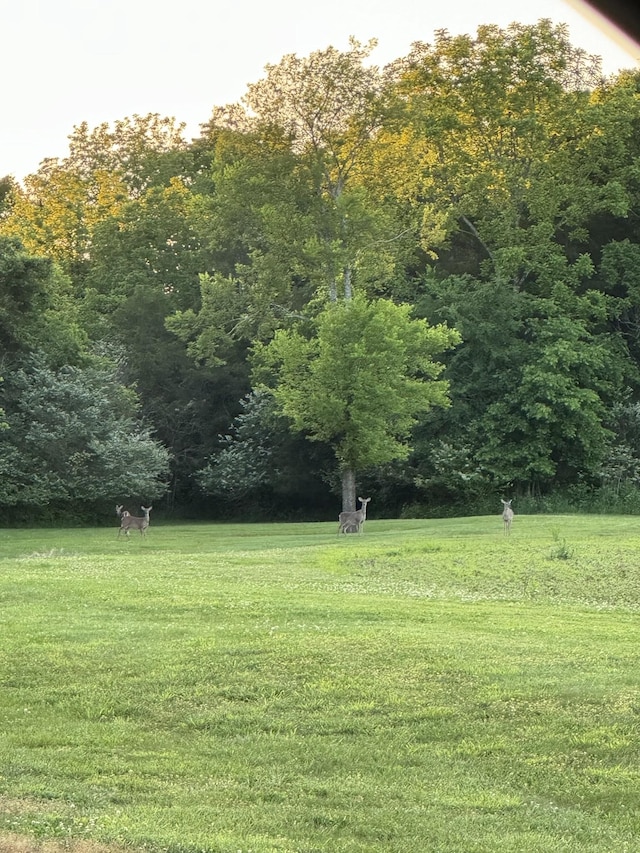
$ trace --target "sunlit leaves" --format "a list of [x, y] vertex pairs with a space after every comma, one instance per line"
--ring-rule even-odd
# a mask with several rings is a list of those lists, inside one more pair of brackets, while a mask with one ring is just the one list
[[[433, 44], [416, 43], [407, 57], [394, 64], [398, 109], [397, 146], [421, 167], [413, 172], [413, 197], [428, 210], [436, 211], [431, 228], [426, 217], [425, 248], [435, 252], [454, 241], [457, 246], [471, 246], [486, 275], [498, 275], [520, 286], [545, 289], [564, 276], [562, 269], [549, 270], [544, 260], [552, 253], [561, 259], [568, 246], [585, 241], [590, 220], [599, 211], [625, 216], [630, 199], [614, 170], [623, 168], [624, 149], [638, 108], [627, 91], [627, 108], [621, 110], [622, 93], [613, 89], [593, 97], [591, 87], [602, 82], [597, 60], [570, 46], [565, 27], [542, 21], [532, 26], [513, 24], [504, 31], [495, 26], [479, 27], [475, 38], [438, 31]], [[408, 198], [411, 174], [405, 172], [407, 180], [400, 191]], [[385, 146], [392, 149], [393, 135], [387, 132]], [[413, 127], [413, 139], [407, 137], [406, 125]]]
[[431, 327], [423, 320], [411, 319], [409, 306], [399, 306], [385, 300], [370, 302], [358, 295], [352, 301], [332, 304], [318, 317], [315, 337], [307, 338], [297, 331], [279, 331], [270, 345], [256, 349], [257, 376], [269, 377], [269, 368], [276, 373], [277, 383], [273, 393], [296, 430], [306, 431], [312, 439], [332, 442], [340, 467], [356, 470], [407, 456], [407, 440], [417, 414], [448, 403], [448, 384], [439, 378], [443, 366], [434, 357], [459, 342], [459, 334], [443, 326]]
[[80, 276], [89, 265], [95, 228], [107, 218], [118, 216], [126, 202], [139, 196], [151, 187], [168, 185], [174, 177], [183, 173], [186, 155], [181, 126], [176, 127], [175, 120], [152, 115], [117, 121], [112, 129], [106, 123], [90, 131], [86, 122], [75, 128], [70, 138], [69, 156], [63, 159], [51, 158], [44, 161], [37, 172], [25, 178], [23, 187], [15, 188], [11, 195], [8, 211], [0, 225], [0, 233], [17, 236], [29, 251], [55, 259], [66, 270]]

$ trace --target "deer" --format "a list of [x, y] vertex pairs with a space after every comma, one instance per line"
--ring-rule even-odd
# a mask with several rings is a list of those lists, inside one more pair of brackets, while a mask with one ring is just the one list
[[511, 507], [512, 500], [504, 501], [506, 500], [501, 499], [503, 506], [503, 511], [502, 516], [504, 524], [504, 531], [505, 535], [510, 535], [511, 524], [514, 516], [514, 512]]
[[130, 516], [130, 513], [126, 510], [123, 509], [123, 505], [116, 505], [115, 509], [116, 511], [117, 516], [121, 519], [126, 516]]
[[149, 514], [153, 507], [148, 507], [140, 506], [145, 516], [141, 517], [133, 516], [126, 511], [121, 511], [121, 525], [118, 534], [118, 538], [124, 530], [126, 536], [129, 536], [130, 530], [133, 529], [139, 529], [141, 536], [145, 536], [150, 522], [149, 518]]
[[347, 533], [347, 529], [355, 529], [356, 533], [361, 533], [366, 519], [366, 513], [367, 505], [371, 499], [370, 497], [366, 498], [358, 497], [362, 507], [356, 511], [344, 511], [339, 514], [339, 524], [338, 533]]

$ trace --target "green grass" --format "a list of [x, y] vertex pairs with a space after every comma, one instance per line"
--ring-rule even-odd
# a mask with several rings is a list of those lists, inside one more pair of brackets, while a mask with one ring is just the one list
[[336, 536], [337, 524], [151, 526], [147, 538], [116, 539], [117, 529], [0, 530], [0, 851], [32, 840], [58, 840], [60, 850], [90, 843], [186, 853], [410, 853], [528, 853], [568, 851], [615, 853], [640, 850], [640, 670], [640, 523], [632, 517], [515, 516], [511, 537], [504, 536], [500, 516], [449, 520], [368, 521], [364, 536]]

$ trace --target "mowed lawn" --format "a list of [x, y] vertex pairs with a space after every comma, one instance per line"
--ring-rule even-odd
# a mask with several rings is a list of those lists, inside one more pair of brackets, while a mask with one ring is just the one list
[[443, 853], [567, 851], [640, 851], [640, 519], [632, 517], [516, 515], [509, 538], [497, 516], [451, 520], [367, 520], [364, 535], [336, 536], [337, 524], [170, 525], [153, 518], [146, 538], [118, 539], [113, 529], [0, 530], [0, 850], [95, 850], [97, 845], [148, 851], [231, 853]]

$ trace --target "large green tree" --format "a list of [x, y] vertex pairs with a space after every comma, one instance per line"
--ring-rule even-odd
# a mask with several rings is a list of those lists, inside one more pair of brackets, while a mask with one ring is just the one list
[[442, 325], [432, 327], [424, 320], [412, 319], [410, 306], [397, 305], [387, 300], [370, 301], [360, 294], [350, 300], [331, 304], [316, 318], [310, 335], [300, 330], [279, 330], [269, 345], [256, 347], [256, 379], [272, 380], [273, 394], [295, 430], [303, 432], [312, 440], [332, 445], [341, 476], [344, 509], [355, 509], [357, 472], [406, 456], [410, 448], [410, 433], [418, 414], [437, 406], [448, 406], [448, 382], [438, 378], [444, 367], [434, 358], [460, 341], [457, 331]]
[[250, 85], [242, 104], [232, 110], [216, 111], [205, 131], [205, 140], [215, 149], [211, 167], [212, 189], [203, 223], [217, 262], [215, 272], [233, 280], [246, 305], [236, 334], [246, 333], [250, 323], [260, 335], [271, 334], [310, 300], [322, 301], [352, 294], [354, 286], [378, 293], [393, 279], [402, 275], [397, 252], [402, 245], [393, 211], [372, 204], [358, 175], [384, 118], [383, 78], [376, 67], [366, 63], [374, 43], [364, 46], [353, 40], [344, 52], [331, 47], [302, 58], [288, 54], [277, 65], [268, 65], [263, 79]]
[[359, 229], [359, 219], [365, 214], [354, 198], [349, 198], [352, 176], [372, 136], [381, 125], [383, 118], [382, 83], [377, 67], [365, 64], [376, 41], [363, 46], [352, 38], [349, 51], [342, 52], [331, 47], [302, 58], [289, 54], [276, 65], [267, 65], [265, 78], [249, 86], [244, 101], [256, 119], [256, 124], [268, 134], [275, 128], [289, 143], [307, 172], [319, 201], [317, 239], [323, 244], [326, 283], [331, 299], [337, 298], [339, 283], [346, 296], [350, 296], [355, 236]]
[[28, 254], [17, 239], [0, 236], [0, 356], [5, 378], [0, 389], [4, 427], [0, 436], [0, 505], [29, 507], [42, 512], [47, 506], [60, 512], [78, 509], [80, 501], [93, 503], [128, 494], [163, 494], [168, 454], [143, 425], [138, 413], [136, 394], [124, 385], [114, 365], [96, 357], [79, 322], [80, 313], [68, 279], [50, 259]]
[[140, 495], [149, 500], [165, 493], [168, 453], [138, 421], [136, 396], [119, 383], [114, 369], [107, 366], [82, 369], [68, 366], [53, 371], [39, 358], [31, 358], [7, 376], [2, 390], [8, 427], [0, 433], [0, 505], [78, 512], [82, 518], [83, 508], [106, 507], [124, 496]]
[[536, 25], [480, 26], [475, 37], [438, 31], [433, 44], [419, 43], [394, 68], [397, 109], [396, 129], [391, 121], [379, 141], [388, 158], [393, 154], [399, 172], [390, 184], [422, 210], [422, 248], [438, 256], [449, 270], [497, 278], [517, 287], [548, 295], [558, 280], [567, 280], [567, 269], [585, 247], [586, 226], [596, 214], [626, 215], [631, 202], [614, 165], [624, 163], [624, 147], [632, 132], [640, 104], [628, 97], [623, 110], [621, 92], [614, 97], [594, 94], [594, 87], [604, 86], [597, 59], [571, 46], [566, 27], [543, 20]]
[[127, 384], [134, 384], [141, 396], [143, 415], [154, 425], [157, 437], [171, 450], [172, 482], [169, 500], [189, 503], [192, 475], [202, 465], [217, 437], [228, 425], [229, 411], [234, 412], [238, 401], [247, 390], [247, 382], [238, 381], [234, 366], [223, 372], [195, 364], [181, 340], [166, 327], [166, 320], [178, 310], [191, 313], [200, 305], [199, 272], [207, 267], [210, 257], [199, 238], [192, 194], [183, 181], [176, 177], [166, 186], [152, 186], [137, 198], [127, 201], [117, 215], [107, 218], [96, 227], [93, 238], [91, 267], [87, 272], [81, 310], [84, 324], [95, 341], [107, 352], [113, 353], [121, 362], [121, 372]]
[[75, 128], [69, 138], [69, 152], [66, 158], [46, 158], [36, 173], [26, 176], [22, 186], [14, 185], [6, 205], [7, 211], [0, 221], [0, 233], [18, 237], [29, 252], [54, 259], [73, 278], [74, 284], [80, 292], [85, 271], [90, 268], [94, 230], [106, 218], [118, 215], [122, 207], [129, 199], [138, 197], [151, 187], [167, 185], [173, 178], [182, 178], [189, 170], [190, 159], [182, 135], [182, 127], [172, 119], [151, 114], [117, 121], [112, 129], [107, 123], [91, 130], [85, 122]]
[[420, 236], [427, 274], [417, 276], [416, 293], [422, 313], [432, 319], [446, 319], [462, 331], [464, 342], [447, 360], [453, 403], [450, 410], [428, 416], [424, 432], [418, 431], [419, 483], [457, 483], [461, 493], [484, 481], [492, 489], [506, 487], [536, 492], [587, 479], [594, 480], [608, 445], [607, 412], [612, 402], [628, 386], [637, 386], [636, 370], [624, 342], [612, 326], [612, 317], [631, 334], [631, 290], [615, 286], [624, 303], [612, 301], [610, 281], [620, 276], [622, 261], [627, 265], [624, 281], [633, 282], [628, 251], [609, 252], [598, 270], [603, 238], [625, 233], [637, 195], [632, 174], [640, 104], [634, 79], [626, 75], [614, 82], [602, 78], [598, 60], [571, 46], [566, 28], [544, 20], [535, 25], [480, 26], [475, 37], [438, 31], [432, 44], [419, 43], [389, 70], [396, 96], [396, 111], [378, 138], [374, 165], [386, 164], [386, 173], [372, 167], [365, 176], [374, 196], [394, 199], [422, 214]]
[[[459, 496], [483, 481], [495, 490], [514, 489], [520, 493], [538, 494], [585, 479], [595, 482], [611, 436], [607, 426], [608, 410], [637, 376], [622, 339], [606, 330], [607, 302], [596, 290], [577, 296], [569, 286], [558, 284], [552, 298], [531, 295], [494, 281], [483, 282], [467, 277], [448, 277], [441, 281], [432, 278], [428, 285], [429, 295], [422, 304], [427, 313], [445, 319], [461, 331], [464, 341], [448, 359], [446, 375], [452, 385], [452, 409], [431, 419], [427, 432], [418, 441], [422, 461], [418, 467], [418, 477], [432, 488], [447, 481]], [[459, 449], [456, 455], [444, 451], [453, 446]], [[456, 487], [454, 469], [459, 473]]]

